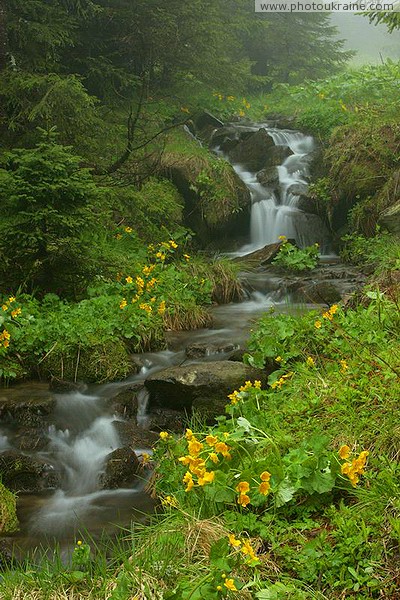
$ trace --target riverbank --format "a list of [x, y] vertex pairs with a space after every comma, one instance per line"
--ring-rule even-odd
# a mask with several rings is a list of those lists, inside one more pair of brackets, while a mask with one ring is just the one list
[[[227, 396], [227, 419], [210, 428], [194, 420], [184, 436], [161, 434], [154, 458], [156, 470], [151, 489], [156, 491], [164, 510], [142, 529], [139, 525], [123, 533], [124, 540], [101, 550], [86, 536], [76, 545], [72, 566], [54, 562], [38, 565], [34, 559], [22, 572], [21, 567], [3, 572], [2, 591], [5, 599], [77, 597], [82, 598], [242, 598], [289, 597], [300, 600], [351, 597], [361, 600], [382, 597], [395, 600], [398, 574], [398, 430], [396, 416], [398, 397], [399, 315], [398, 304], [399, 290], [394, 271], [385, 275], [386, 250], [382, 247], [379, 259], [367, 243], [364, 247], [364, 262], [379, 271], [358, 299], [357, 306], [331, 306], [329, 310], [308, 313], [299, 319], [286, 315], [263, 318], [252, 334], [247, 361], [259, 364], [272, 357], [278, 369], [270, 376], [268, 388], [254, 380]], [[393, 252], [394, 238], [386, 241]]]

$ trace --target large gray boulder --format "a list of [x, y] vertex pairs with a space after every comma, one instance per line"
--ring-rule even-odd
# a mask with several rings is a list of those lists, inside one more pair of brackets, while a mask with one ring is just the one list
[[249, 171], [256, 172], [265, 167], [271, 150], [275, 145], [272, 138], [265, 129], [261, 128], [247, 139], [239, 143], [229, 154], [231, 161], [237, 163], [244, 165]]
[[225, 413], [225, 406], [229, 403], [228, 394], [237, 389], [247, 380], [261, 380], [263, 386], [266, 382], [268, 373], [263, 370], [258, 370], [238, 362], [226, 361], [220, 361], [213, 363], [203, 363], [169, 368], [150, 376], [145, 383], [150, 395], [150, 410], [154, 407], [161, 407], [185, 411], [190, 414], [194, 410], [202, 414], [208, 418]]

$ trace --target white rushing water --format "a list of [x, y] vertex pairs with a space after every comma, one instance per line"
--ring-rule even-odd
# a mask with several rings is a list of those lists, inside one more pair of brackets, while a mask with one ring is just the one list
[[61, 487], [35, 516], [34, 529], [55, 533], [75, 524], [86, 515], [94, 500], [106, 492], [99, 491], [99, 477], [103, 470], [107, 455], [122, 445], [114, 425], [116, 418], [111, 415], [104, 414], [103, 400], [97, 396], [86, 395], [79, 392], [57, 396], [56, 416], [61, 426], [51, 426], [48, 433], [50, 444], [47, 452], [62, 477]]
[[264, 186], [257, 179], [256, 173], [250, 172], [239, 164], [233, 165], [236, 172], [249, 189], [252, 201], [250, 223], [250, 242], [234, 254], [241, 255], [251, 252], [278, 241], [280, 236], [295, 240], [300, 247], [308, 246], [318, 242], [322, 248], [325, 242], [326, 232], [321, 220], [316, 215], [307, 213], [299, 207], [299, 194], [294, 194], [293, 190], [301, 188], [302, 193], [306, 194], [309, 175], [309, 168], [315, 148], [315, 144], [313, 138], [296, 131], [280, 130], [261, 125], [257, 128], [264, 127], [273, 140], [276, 146], [283, 146], [289, 148], [292, 153], [276, 168], [279, 181], [278, 185]]

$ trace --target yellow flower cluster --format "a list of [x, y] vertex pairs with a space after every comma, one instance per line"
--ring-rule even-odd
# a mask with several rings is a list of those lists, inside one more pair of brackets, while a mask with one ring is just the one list
[[2, 305], [2, 310], [5, 312], [9, 310], [11, 304], [15, 302], [16, 300], [16, 298], [12, 296]]
[[[139, 308], [149, 314], [153, 313], [153, 307], [150, 305], [156, 303], [156, 297], [152, 296], [149, 301], [144, 301], [143, 295], [147, 292], [151, 292], [158, 281], [155, 277], [151, 276], [156, 266], [155, 264], [150, 265], [145, 265], [142, 270], [143, 277], [139, 275], [134, 278], [130, 275], [126, 276], [125, 279], [126, 284], [130, 286], [135, 284], [136, 288], [136, 292], [131, 301], [132, 305], [141, 300], [143, 301], [139, 304]], [[163, 299], [158, 305], [157, 312], [159, 315], [163, 315], [166, 310], [166, 304]], [[125, 309], [128, 303], [125, 297], [120, 301], [120, 308], [121, 310]], [[171, 241], [163, 243], [169, 246], [176, 247], [177, 245], [172, 239]], [[122, 275], [118, 273], [117, 280], [121, 282]]]
[[0, 332], [0, 346], [3, 346], [4, 348], [8, 348], [9, 344], [10, 337], [11, 337], [9, 332], [5, 329], [4, 328], [1, 334]]
[[224, 457], [227, 461], [231, 459], [230, 448], [225, 441], [222, 441], [217, 437], [211, 434], [206, 436], [202, 443], [199, 441], [190, 429], [187, 429], [185, 435], [187, 442], [187, 454], [183, 456], [179, 457], [178, 461], [183, 465], [189, 467], [183, 478], [183, 482], [186, 486], [184, 491], [189, 492], [197, 485], [202, 486], [212, 483], [215, 477], [215, 472], [207, 469], [207, 462], [209, 461], [214, 464], [218, 464]]
[[236, 538], [234, 534], [229, 534], [228, 538], [231, 546], [239, 551], [248, 558], [249, 561], [260, 561], [257, 557], [253, 548], [248, 540], [243, 541], [237, 538]]
[[322, 314], [323, 318], [328, 320], [331, 321], [333, 320], [333, 316], [335, 315], [338, 310], [339, 306], [335, 304], [331, 306], [329, 310]]
[[161, 503], [164, 506], [173, 507], [171, 508], [176, 508], [178, 507], [178, 503], [175, 497], [168, 495], [164, 498], [162, 498]]
[[[248, 494], [250, 490], [250, 485], [248, 481], [240, 481], [235, 488], [239, 495], [238, 496], [237, 503], [244, 508], [251, 502], [251, 500]], [[266, 496], [270, 490], [270, 483], [271, 474], [267, 471], [263, 471], [260, 476], [260, 482], [258, 485], [258, 492], [261, 494]]]
[[315, 363], [314, 359], [310, 356], [308, 356], [306, 362], [307, 366], [312, 367], [312, 368], [315, 367]]
[[244, 399], [248, 390], [252, 388], [257, 389], [261, 389], [261, 381], [255, 380], [253, 384], [251, 381], [246, 381], [244, 385], [239, 388], [239, 391], [235, 390], [235, 391], [228, 395], [228, 397], [231, 401], [231, 405], [236, 405], [239, 401]]
[[[341, 465], [341, 470], [342, 474], [348, 477], [353, 487], [355, 487], [359, 481], [359, 476], [364, 474], [365, 470], [366, 461], [370, 451], [365, 450], [360, 453], [358, 457], [353, 459], [351, 462], [346, 462]], [[343, 445], [339, 450], [338, 454], [341, 459], [346, 461], [350, 458], [351, 454], [351, 450], [349, 446]]]
[[278, 388], [281, 389], [284, 384], [287, 380], [293, 376], [293, 372], [288, 372], [280, 377], [279, 379], [271, 384], [271, 388], [274, 389]]
[[343, 373], [345, 373], [348, 369], [348, 365], [346, 361], [346, 360], [341, 359], [343, 360], [339, 360], [339, 362], [341, 366], [340, 372]]

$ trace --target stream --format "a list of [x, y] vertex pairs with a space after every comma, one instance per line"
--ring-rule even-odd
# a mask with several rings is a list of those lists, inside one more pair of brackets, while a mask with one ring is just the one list
[[[76, 538], [92, 536], [96, 539], [129, 525], [131, 521], [144, 521], [147, 515], [154, 510], [154, 502], [144, 489], [152, 471], [146, 469], [134, 485], [116, 489], [100, 489], [99, 476], [103, 472], [106, 458], [111, 452], [123, 446], [119, 424], [123, 423], [124, 415], [114, 414], [111, 400], [123, 392], [143, 383], [149, 375], [174, 365], [228, 359], [234, 350], [244, 345], [253, 321], [272, 306], [278, 312], [300, 312], [316, 305], [305, 300], [297, 300], [287, 283], [276, 274], [257, 269], [240, 275], [247, 295], [241, 302], [212, 307], [214, 328], [185, 332], [168, 332], [168, 351], [144, 354], [138, 357], [141, 367], [138, 373], [121, 382], [85, 387], [65, 393], [46, 393], [54, 403], [55, 409], [47, 431], [47, 443], [42, 449], [30, 450], [28, 454], [45, 462], [60, 476], [56, 488], [33, 494], [20, 494], [17, 507], [22, 530], [13, 536], [16, 546], [24, 550], [56, 541], [63, 547], [71, 546]], [[249, 188], [252, 200], [249, 239], [245, 245], [231, 253], [232, 257], [244, 255], [278, 240], [280, 235], [295, 239], [300, 247], [319, 242], [326, 261], [337, 262], [334, 256], [330, 256], [329, 242], [315, 215], [309, 215], [298, 206], [299, 195], [293, 193], [297, 185], [306, 190], [314, 144], [313, 138], [294, 131], [280, 130], [261, 125], [254, 125], [254, 132], [264, 126], [277, 146], [289, 147], [290, 153], [278, 167], [279, 187], [274, 189], [263, 186], [256, 178], [256, 174], [245, 170], [239, 163], [233, 165], [237, 173]], [[137, 427], [145, 431], [148, 422], [147, 407], [148, 397], [144, 390], [138, 394]], [[9, 427], [0, 423], [0, 453], [15, 448], [15, 432]], [[43, 383], [18, 386], [21, 398], [42, 393]], [[207, 347], [204, 356], [188, 359], [184, 351], [190, 343]], [[144, 452], [152, 453], [144, 435], [143, 447], [134, 447], [135, 452], [140, 459]], [[337, 264], [332, 264], [331, 269], [341, 268]], [[217, 155], [223, 153], [216, 147]]]

